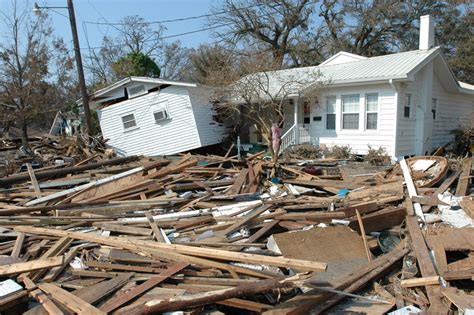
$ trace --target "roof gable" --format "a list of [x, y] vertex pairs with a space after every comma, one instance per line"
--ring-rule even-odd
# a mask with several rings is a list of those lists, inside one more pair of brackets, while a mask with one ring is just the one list
[[362, 56], [342, 51], [340, 51], [320, 64], [319, 66], [330, 65], [340, 64], [354, 61], [368, 59], [367, 57]]

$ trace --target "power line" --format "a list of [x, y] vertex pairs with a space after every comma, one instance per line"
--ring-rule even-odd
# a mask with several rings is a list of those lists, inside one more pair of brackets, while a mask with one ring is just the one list
[[[166, 39], [184, 36], [187, 35], [201, 32], [219, 28], [232, 25], [234, 23], [227, 23], [225, 24], [221, 24], [205, 28], [195, 30], [171, 35], [165, 36], [160, 37], [160, 39]], [[116, 45], [98, 46], [94, 47], [82, 48], [80, 49], [88, 50], [92, 50], [106, 48], [110, 48], [121, 47], [124, 45], [122, 44], [118, 44]], [[152, 40], [147, 40], [150, 41]]]
[[[178, 37], [197, 33], [219, 28], [231, 25], [235, 23], [231, 22], [229, 23], [219, 24], [208, 27], [186, 32], [165, 36], [161, 37], [161, 39], [166, 39]], [[154, 24], [167, 22], [182, 21], [203, 17], [213, 16], [217, 14], [221, 14], [233, 12], [234, 11], [221, 11], [214, 14], [208, 14], [200, 16], [194, 17], [190, 17], [178, 19], [163, 21], [148, 22], [138, 23], [136, 24]], [[116, 29], [118, 28], [114, 25], [124, 25], [124, 23], [92, 22], [91, 23], [84, 21], [83, 25], [89, 24], [104, 25], [109, 25]], [[118, 44], [116, 45], [99, 46], [93, 47], [84, 48], [82, 49], [92, 50], [106, 48], [111, 48], [120, 47], [124, 44]], [[263, 4], [259, 4], [241, 8], [236, 8], [237, 11], [242, 10], [250, 8], [265, 5]], [[310, 1], [306, 5], [314, 4], [319, 1]], [[268, 14], [263, 14], [257, 17], [262, 17], [270, 15], [270, 13], [266, 13]], [[275, 8], [283, 4], [277, 4], [271, 7]], [[100, 14], [103, 19], [107, 21], [104, 17]]]
[[[196, 16], [192, 16], [181, 18], [172, 19], [166, 20], [145, 22], [137, 23], [138, 24], [163, 24], [177, 22], [185, 21], [210, 17], [217, 15], [220, 15], [233, 12], [234, 10], [230, 11], [221, 11], [213, 13], [205, 14]], [[83, 22], [87, 24], [104, 25], [125, 25], [128, 23], [120, 22], [115, 22], [111, 23], [107, 22], [99, 22], [85, 21]], [[262, 3], [258, 4], [245, 7], [240, 8], [236, 8], [236, 10], [243, 10], [247, 9], [264, 5], [265, 4]], [[282, 4], [278, 4], [277, 6], [281, 5]]]

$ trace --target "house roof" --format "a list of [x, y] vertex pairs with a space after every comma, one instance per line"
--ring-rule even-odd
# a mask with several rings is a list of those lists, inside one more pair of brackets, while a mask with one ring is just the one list
[[[474, 88], [470, 85], [458, 82], [442, 55], [440, 47], [436, 47], [428, 50], [417, 50], [374, 57], [350, 61], [345, 61], [339, 64], [328, 64], [324, 61], [320, 66], [296, 68], [274, 71], [265, 73], [265, 81], [268, 82], [268, 92], [273, 94], [280, 93], [282, 85], [287, 85], [287, 90], [292, 88], [295, 95], [305, 87], [299, 84], [290, 85], [288, 81], [303, 81], [310, 82], [313, 75], [314, 81], [321, 82], [328, 85], [350, 85], [372, 83], [386, 83], [390, 80], [397, 81], [409, 81], [414, 80], [414, 75], [425, 65], [432, 60], [436, 58], [435, 72], [443, 71], [439, 77], [442, 77], [449, 89], [470, 94], [474, 94]], [[245, 77], [244, 80], [251, 80], [254, 78], [261, 77], [262, 73]], [[327, 60], [334, 60], [333, 56]], [[341, 55], [339, 52], [336, 56]]]
[[320, 66], [326, 65], [343, 63], [353, 61], [367, 59], [369, 58], [362, 56], [342, 51], [341, 51], [326, 60], [319, 65]]
[[198, 85], [194, 83], [183, 82], [177, 81], [165, 80], [157, 78], [144, 77], [134, 76], [130, 76], [132, 77], [127, 77], [108, 86], [102, 89], [98, 90], [94, 92], [90, 95], [91, 99], [96, 99], [103, 95], [116, 89], [120, 88], [129, 83], [134, 82], [150, 83], [160, 85], [170, 85], [190, 87], [195, 87]]

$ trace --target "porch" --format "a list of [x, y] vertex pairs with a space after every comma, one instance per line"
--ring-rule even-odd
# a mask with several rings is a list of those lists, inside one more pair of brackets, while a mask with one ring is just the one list
[[282, 153], [291, 146], [300, 144], [309, 143], [315, 144], [316, 142], [311, 136], [311, 107], [308, 103], [304, 103], [296, 99], [292, 99], [285, 109], [285, 123], [283, 127], [283, 134], [281, 138], [280, 153]]

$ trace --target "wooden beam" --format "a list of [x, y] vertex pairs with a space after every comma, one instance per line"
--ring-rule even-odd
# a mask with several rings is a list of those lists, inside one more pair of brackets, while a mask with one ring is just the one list
[[[425, 239], [419, 227], [417, 217], [410, 215], [406, 216], [406, 224], [410, 235], [412, 247], [416, 257], [421, 274], [423, 277], [436, 276], [438, 275], [431, 259]], [[441, 314], [447, 314], [448, 309], [442, 302], [439, 290], [439, 285], [428, 285], [425, 286], [430, 303], [430, 307], [427, 313], [435, 311]], [[406, 203], [408, 212], [410, 212], [411, 205], [411, 201], [407, 199]]]
[[363, 223], [362, 218], [358, 210], [356, 208], [356, 212], [358, 223], [359, 223], [360, 233], [362, 237], [366, 253], [367, 257], [369, 262], [372, 261], [372, 255], [369, 248], [367, 241], [366, 233], [364, 227]]
[[116, 315], [135, 314], [149, 314], [162, 313], [167, 311], [180, 310], [186, 308], [209, 304], [229, 299], [250, 296], [270, 291], [274, 289], [295, 287], [295, 284], [286, 279], [281, 280], [271, 279], [263, 280], [250, 284], [241, 284], [236, 287], [189, 295], [177, 296], [159, 300], [152, 300], [140, 305], [136, 305], [118, 310]]
[[[401, 167], [409, 195], [411, 197], [417, 196], [417, 192], [416, 187], [411, 176], [411, 172], [409, 167], [405, 159], [403, 159], [399, 162]], [[420, 204], [418, 203], [413, 203], [413, 207], [416, 215], [424, 222], [425, 222], [425, 220], [423, 212]]]
[[29, 176], [30, 176], [31, 182], [33, 186], [35, 193], [38, 198], [42, 196], [41, 190], [40, 188], [37, 180], [33, 169], [31, 164], [30, 163], [26, 163], [27, 168]]
[[4, 276], [27, 272], [53, 267], [62, 265], [64, 261], [63, 255], [58, 257], [46, 258], [47, 259], [31, 260], [31, 261], [12, 264], [0, 266], [0, 276]]
[[456, 188], [455, 196], [464, 196], [467, 194], [468, 186], [470, 178], [472, 163], [472, 157], [468, 157], [470, 158], [465, 158], [462, 163], [462, 172], [461, 172], [458, 184]]
[[39, 289], [49, 295], [57, 302], [64, 306], [68, 309], [76, 313], [81, 314], [102, 315], [106, 315], [106, 313], [96, 308], [75, 295], [56, 286], [47, 282], [38, 284]]
[[[47, 178], [55, 176], [63, 176], [72, 173], [82, 172], [88, 170], [95, 169], [102, 166], [123, 164], [124, 163], [133, 161], [138, 159], [138, 156], [132, 156], [128, 157], [117, 158], [108, 160], [103, 160], [99, 162], [86, 164], [84, 165], [73, 167], [68, 167], [59, 169], [39, 171], [35, 173], [36, 178], [39, 179]], [[30, 177], [29, 174], [17, 174], [15, 175], [7, 176], [0, 179], [0, 187], [2, 187], [13, 184], [27, 181]]]
[[60, 315], [64, 314], [53, 301], [49, 299], [49, 297], [40, 290], [36, 288], [36, 284], [30, 279], [26, 277], [23, 277], [22, 280], [25, 285], [25, 286], [29, 291], [30, 296], [32, 297], [39, 302], [44, 309], [51, 315]]
[[151, 278], [147, 281], [136, 287], [132, 289], [126, 293], [108, 301], [100, 308], [103, 312], [108, 313], [112, 312], [118, 308], [134, 299], [138, 296], [142, 294], [156, 286], [171, 276], [179, 272], [188, 266], [188, 263], [178, 263], [173, 265], [169, 268], [163, 271], [158, 275]]
[[25, 238], [25, 234], [23, 233], [19, 233], [15, 241], [13, 249], [11, 253], [11, 257], [13, 257], [18, 258], [21, 252], [24, 242]]
[[153, 233], [153, 236], [156, 241], [164, 243], [165, 241], [160, 229], [155, 222], [152, 214], [149, 211], [145, 213], [145, 214], [149, 224], [152, 229]]
[[138, 252], [143, 251], [147, 248], [167, 252], [169, 257], [174, 253], [221, 260], [241, 262], [255, 264], [266, 264], [279, 267], [292, 268], [304, 271], [316, 271], [320, 272], [326, 270], [327, 263], [309, 261], [282, 257], [275, 257], [253, 254], [214, 249], [173, 244], [168, 244], [149, 241], [137, 240], [126, 240], [116, 237], [106, 237], [97, 235], [93, 235], [89, 233], [81, 233], [43, 228], [27, 227], [19, 226], [14, 228], [17, 231], [27, 233], [62, 237], [67, 236], [75, 239], [79, 239], [87, 241], [95, 242], [106, 245], [115, 246], [128, 249], [132, 249]]
[[439, 276], [431, 276], [427, 277], [417, 278], [401, 280], [401, 284], [400, 284], [402, 288], [408, 288], [420, 286], [433, 285], [439, 285], [441, 280]]

